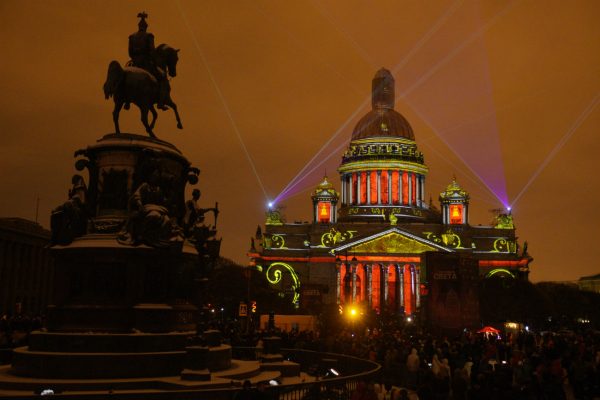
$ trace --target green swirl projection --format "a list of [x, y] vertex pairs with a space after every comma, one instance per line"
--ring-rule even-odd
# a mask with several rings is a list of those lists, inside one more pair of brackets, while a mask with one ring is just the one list
[[279, 234], [273, 234], [271, 237], [271, 248], [274, 249], [287, 249], [287, 247], [285, 247], [285, 240], [283, 236]]
[[275, 262], [270, 264], [266, 272], [266, 277], [269, 283], [274, 285], [279, 283], [282, 280], [284, 271], [288, 271], [292, 279], [292, 288], [294, 292], [293, 303], [297, 304], [300, 295], [299, 291], [300, 285], [300, 281], [298, 276], [293, 267], [286, 263], [280, 262]]
[[442, 241], [442, 239], [440, 238], [432, 232], [423, 232], [424, 235], [425, 233], [425, 238], [428, 240], [432, 241], [435, 243], [441, 243]]
[[516, 252], [516, 243], [517, 242], [508, 240], [505, 238], [499, 238], [494, 241], [493, 246], [493, 250], [490, 251], [493, 252], [512, 253]]
[[486, 278], [489, 278], [497, 274], [505, 274], [511, 277], [511, 278], [515, 278], [514, 274], [507, 270], [508, 269], [501, 268], [496, 269], [492, 270], [486, 274]]
[[455, 233], [451, 230], [449, 230], [445, 233], [441, 234], [441, 238], [437, 235], [432, 232], [422, 232], [425, 234], [425, 238], [435, 243], [442, 244], [447, 247], [459, 249], [463, 249], [461, 240], [460, 236]]
[[449, 229], [446, 233], [442, 234], [442, 240], [444, 244], [445, 245], [449, 247], [456, 248], [456, 249], [463, 248], [465, 248], [461, 246], [461, 240], [459, 236], [455, 233], [450, 230]]
[[318, 247], [332, 247], [339, 243], [347, 240], [352, 238], [357, 231], [351, 230], [347, 231], [343, 233], [339, 231], [334, 228], [331, 228], [330, 232], [324, 233], [321, 238], [321, 245]]

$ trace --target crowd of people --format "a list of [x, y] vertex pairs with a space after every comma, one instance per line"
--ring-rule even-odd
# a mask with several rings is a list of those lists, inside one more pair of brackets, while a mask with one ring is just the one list
[[[381, 374], [373, 381], [360, 383], [353, 392], [346, 395], [352, 400], [417, 399], [421, 400], [462, 399], [589, 399], [600, 398], [600, 332], [591, 330], [575, 332], [516, 332], [498, 335], [486, 335], [465, 331], [458, 337], [436, 336], [429, 333], [392, 325], [377, 328], [341, 329], [334, 333], [324, 334], [314, 331], [255, 331], [247, 335], [235, 322], [211, 326], [221, 330], [226, 341], [235, 347], [260, 347], [263, 336], [275, 334], [281, 337], [281, 347], [344, 354], [374, 361], [382, 365]], [[0, 350], [26, 345], [28, 332], [42, 328], [42, 318], [23, 315], [9, 316], [5, 315], [0, 318]], [[306, 400], [324, 398], [321, 392], [309, 391]]]
[[[282, 339], [282, 347], [346, 354], [375, 361], [382, 365], [382, 373], [376, 381], [362, 383], [349, 396], [350, 400], [417, 399], [474, 399], [600, 399], [600, 333], [596, 331], [576, 332], [516, 332], [498, 335], [487, 335], [464, 331], [460, 336], [454, 338], [413, 331], [409, 332], [389, 326], [384, 328], [357, 330], [343, 329], [333, 335], [324, 335], [311, 331], [276, 332]], [[255, 345], [266, 332], [258, 332], [251, 336], [242, 335], [234, 329], [224, 326], [232, 345], [244, 346]], [[313, 394], [306, 399], [319, 398]]]

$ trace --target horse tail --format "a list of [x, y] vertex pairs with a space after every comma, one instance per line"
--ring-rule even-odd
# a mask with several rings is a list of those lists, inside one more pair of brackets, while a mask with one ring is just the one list
[[124, 71], [123, 69], [117, 61], [113, 61], [109, 64], [106, 82], [104, 84], [103, 88], [106, 100], [107, 99], [115, 94], [119, 85], [123, 79]]

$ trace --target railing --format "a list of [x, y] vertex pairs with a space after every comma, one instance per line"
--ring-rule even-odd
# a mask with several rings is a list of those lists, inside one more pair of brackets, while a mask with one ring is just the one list
[[[360, 381], [374, 380], [379, 377], [381, 366], [377, 363], [355, 357], [340, 354], [294, 349], [280, 349], [285, 359], [299, 363], [301, 371], [318, 377], [317, 381], [269, 386], [266, 389], [272, 399], [283, 400], [301, 400], [311, 389], [319, 391], [321, 400], [348, 400]], [[173, 390], [116, 392], [108, 395], [110, 399], [135, 400], [199, 400], [232, 400], [241, 388], [234, 388], [230, 387], [204, 390], [193, 389], [183, 390]], [[233, 351], [233, 359], [254, 360], [256, 356], [256, 347], [235, 347]], [[105, 400], [108, 393], [90, 393], [83, 396], [86, 400]], [[52, 399], [72, 399], [72, 394], [58, 392], [54, 395]], [[329, 370], [333, 367], [340, 375], [335, 377]], [[329, 375], [325, 375], [329, 371]]]
[[[341, 400], [349, 399], [359, 382], [372, 380], [379, 377], [381, 370], [381, 366], [375, 362], [351, 356], [333, 353], [327, 353], [296, 349], [280, 349], [285, 359], [300, 364], [300, 370], [317, 377], [317, 381], [272, 386], [267, 389], [278, 400], [300, 400], [314, 387], [318, 387], [321, 393], [322, 398]], [[233, 358], [249, 360], [255, 359], [256, 352], [254, 347], [238, 347], [233, 349]], [[334, 368], [340, 376], [335, 376], [329, 369]]]

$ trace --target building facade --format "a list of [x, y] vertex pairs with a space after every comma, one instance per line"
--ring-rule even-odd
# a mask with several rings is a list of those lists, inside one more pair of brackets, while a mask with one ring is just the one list
[[50, 232], [35, 222], [20, 218], [0, 218], [0, 315], [11, 315], [22, 314], [35, 315], [44, 313], [51, 298], [54, 272], [54, 264], [49, 252]]
[[[484, 278], [497, 275], [518, 279], [527, 279], [531, 259], [525, 247], [519, 250], [511, 213], [499, 214], [491, 226], [472, 226], [469, 219], [469, 195], [454, 179], [439, 196], [439, 208], [425, 201], [425, 187], [428, 168], [417, 146], [412, 128], [406, 119], [394, 109], [394, 79], [389, 71], [381, 68], [372, 80], [372, 109], [357, 123], [338, 170], [341, 182], [339, 192], [325, 177], [312, 194], [313, 220], [309, 223], [285, 223], [278, 210], [269, 209], [264, 231], [260, 228], [253, 243], [261, 243], [250, 250], [251, 263], [261, 267], [266, 279], [299, 306], [336, 303], [342, 306], [353, 304], [376, 310], [411, 315], [419, 312], [427, 300], [432, 305], [438, 300], [429, 298], [432, 281], [459, 279], [465, 273], [443, 268], [453, 262], [463, 265], [475, 265], [475, 275]], [[437, 252], [436, 257], [426, 255]]]

